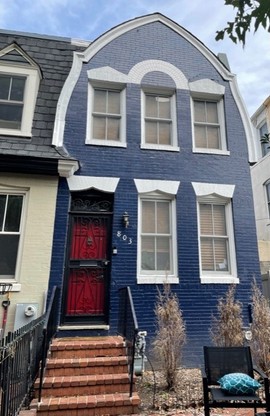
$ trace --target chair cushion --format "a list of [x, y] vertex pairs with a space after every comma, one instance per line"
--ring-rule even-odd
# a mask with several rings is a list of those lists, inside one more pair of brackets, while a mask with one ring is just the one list
[[227, 393], [234, 395], [245, 395], [254, 394], [259, 387], [261, 387], [260, 383], [256, 380], [246, 374], [242, 373], [231, 373], [224, 376], [218, 380], [218, 382], [223, 390]]

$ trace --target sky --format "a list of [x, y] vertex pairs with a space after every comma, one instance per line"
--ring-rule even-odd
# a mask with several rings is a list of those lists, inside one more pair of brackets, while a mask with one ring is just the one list
[[106, 31], [123, 22], [140, 16], [156, 12], [162, 13], [190, 32], [206, 45], [215, 54], [226, 53], [232, 72], [237, 75], [237, 79], [240, 91], [250, 117], [270, 94], [270, 76], [269, 72], [270, 64], [270, 33], [260, 28], [255, 34], [251, 31], [247, 37], [245, 49], [239, 44], [235, 44], [227, 38], [222, 41], [215, 41], [216, 31], [225, 28], [227, 21], [233, 21], [234, 12], [232, 6], [224, 6], [224, 0], [99, 0], [0, 0], [0, 29], [12, 30], [93, 41]]

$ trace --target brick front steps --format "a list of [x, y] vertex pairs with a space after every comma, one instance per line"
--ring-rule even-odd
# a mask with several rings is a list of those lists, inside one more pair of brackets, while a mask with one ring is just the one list
[[[37, 409], [37, 416], [91, 416], [114, 415], [125, 415], [137, 413], [140, 400], [136, 391], [130, 398], [129, 391], [129, 382], [126, 351], [122, 337], [99, 337], [97, 338], [61, 338], [53, 340], [50, 350], [43, 382], [42, 399], [39, 404], [35, 398], [31, 404], [31, 409]], [[35, 384], [37, 390], [39, 381]]]

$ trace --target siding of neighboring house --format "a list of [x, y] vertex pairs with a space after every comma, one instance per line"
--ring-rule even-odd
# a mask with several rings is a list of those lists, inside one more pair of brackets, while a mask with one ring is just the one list
[[263, 286], [264, 294], [270, 299], [270, 214], [270, 161], [269, 144], [261, 144], [262, 135], [270, 132], [270, 101], [268, 97], [251, 118], [254, 129], [254, 136], [256, 141], [257, 151], [257, 156], [256, 163], [251, 168], [251, 172], [255, 211], [256, 225], [261, 273], [263, 278]]
[[[16, 316], [17, 304], [34, 305], [37, 310], [36, 317], [42, 314], [45, 306], [48, 289], [57, 192], [59, 176], [68, 174], [68, 166], [75, 163], [61, 147], [57, 149], [52, 145], [52, 137], [57, 103], [61, 89], [71, 67], [74, 51], [82, 48], [72, 44], [71, 39], [65, 38], [56, 38], [31, 34], [0, 30], [0, 73], [2, 85], [9, 76], [28, 76], [24, 91], [23, 114], [28, 110], [28, 119], [23, 119], [21, 129], [12, 129], [9, 125], [5, 130], [1, 117], [0, 130], [0, 195], [2, 199], [7, 195], [23, 195], [24, 201], [20, 231], [19, 248], [15, 259], [16, 269], [13, 277], [8, 278], [3, 271], [6, 258], [1, 248], [0, 253], [0, 283], [9, 281], [13, 285], [11, 294], [6, 331], [11, 331], [19, 325], [27, 323], [30, 319], [25, 316], [23, 308]], [[34, 72], [38, 86], [35, 97], [33, 85], [27, 83]], [[0, 230], [2, 248], [5, 235], [1, 223]], [[1, 105], [5, 104], [7, 98], [1, 94]], [[2, 322], [3, 307], [0, 311], [0, 322]], [[33, 107], [33, 111], [29, 113], [29, 107]], [[3, 205], [1, 205], [1, 215], [3, 211]], [[10, 112], [12, 118], [16, 117]]]

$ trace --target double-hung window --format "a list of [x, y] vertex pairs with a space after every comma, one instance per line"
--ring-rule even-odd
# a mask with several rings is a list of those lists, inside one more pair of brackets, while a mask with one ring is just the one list
[[15, 277], [17, 259], [21, 232], [21, 221], [24, 197], [24, 195], [8, 193], [0, 193], [0, 279], [14, 279]]
[[270, 180], [265, 183], [266, 197], [267, 201], [268, 211], [269, 219], [270, 217]]
[[16, 44], [13, 44], [0, 51], [0, 134], [9, 136], [20, 137], [30, 137], [31, 133], [34, 113], [40, 80], [42, 78], [40, 69], [34, 61]]
[[203, 100], [193, 99], [194, 111], [194, 131], [195, 147], [198, 148], [207, 149], [222, 150], [224, 146], [222, 138], [220, 109], [221, 103], [214, 101]]
[[[262, 139], [264, 135], [268, 133], [267, 122], [263, 123], [259, 129], [259, 137], [260, 141]], [[270, 144], [268, 143], [261, 143], [262, 156], [265, 156], [268, 152], [269, 154], [270, 148]]]
[[12, 129], [21, 130], [22, 117], [24, 102], [24, 92], [26, 80], [26, 77], [22, 76], [8, 75], [0, 73], [0, 128]]
[[233, 218], [232, 211], [232, 198], [234, 190], [234, 185], [225, 185], [202, 183], [192, 183], [194, 189], [197, 196], [198, 214], [198, 241], [200, 260], [200, 275], [202, 283], [238, 283], [236, 264], [236, 256], [234, 238]]
[[200, 231], [201, 262], [202, 271], [203, 273], [214, 272], [226, 272], [230, 273], [229, 239], [226, 221], [225, 204], [199, 202]]
[[125, 112], [125, 88], [116, 84], [107, 86], [104, 82], [104, 85], [89, 85], [89, 97], [88, 106], [89, 112], [86, 143], [91, 144], [113, 146], [125, 146], [126, 141], [125, 124], [126, 117]]
[[224, 101], [225, 87], [222, 85], [209, 79], [200, 79], [189, 84], [191, 93], [191, 102], [193, 125], [193, 151], [200, 153], [229, 154], [227, 146], [225, 123]]
[[170, 91], [166, 92], [154, 92], [142, 91], [142, 112], [143, 116], [142, 125], [142, 147], [147, 148], [173, 150], [177, 149], [176, 114], [176, 103], [175, 92]]

